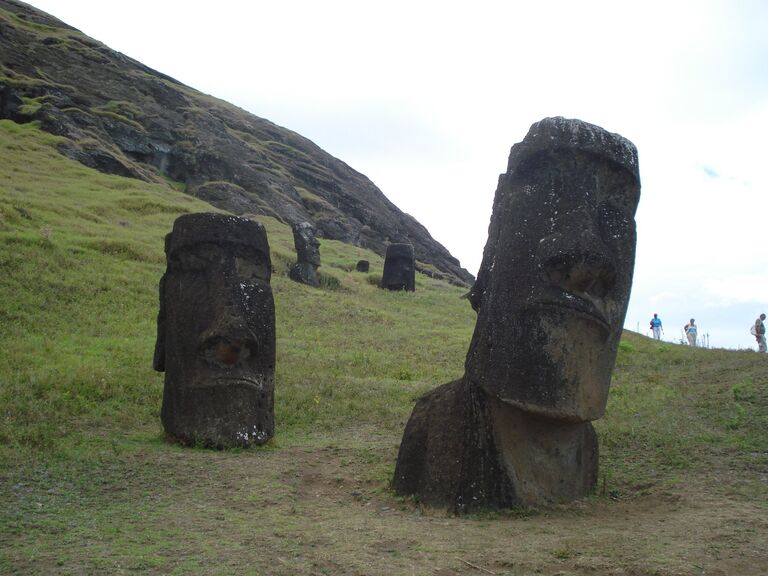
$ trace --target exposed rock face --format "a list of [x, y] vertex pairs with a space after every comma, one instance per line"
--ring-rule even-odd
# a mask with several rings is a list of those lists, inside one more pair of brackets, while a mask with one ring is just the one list
[[293, 224], [292, 228], [295, 246], [297, 253], [297, 262], [292, 266], [289, 274], [290, 278], [297, 282], [303, 283], [318, 288], [320, 284], [317, 273], [317, 269], [320, 265], [320, 253], [319, 249], [320, 243], [316, 237], [316, 230], [309, 222], [301, 222]]
[[186, 443], [217, 447], [246, 446], [264, 444], [274, 435], [275, 310], [270, 284], [271, 266], [269, 247], [265, 230], [259, 223], [238, 217], [209, 213], [183, 215], [174, 222], [173, 230], [166, 238], [167, 270], [160, 283], [160, 306], [154, 368], [166, 372], [161, 417], [166, 432]]
[[382, 287], [393, 291], [415, 291], [415, 273], [414, 250], [412, 245], [403, 243], [390, 244], [387, 249], [384, 266], [381, 284]]
[[369, 261], [365, 260], [361, 260], [357, 262], [356, 267], [356, 271], [359, 272], [364, 273], [368, 273], [370, 268], [370, 264]]
[[20, 122], [39, 121], [42, 129], [66, 138], [59, 147], [62, 153], [89, 166], [107, 172], [166, 184], [166, 177], [184, 184], [187, 192], [235, 214], [266, 214], [284, 222], [307, 221], [315, 225], [321, 236], [372, 249], [382, 255], [392, 238], [407, 238], [414, 246], [416, 258], [437, 268], [451, 282], [469, 284], [474, 279], [416, 220], [398, 210], [372, 182], [304, 137], [221, 101], [215, 100], [102, 45], [52, 17], [14, 0], [0, 0], [0, 117]]
[[23, 101], [14, 88], [0, 83], [0, 118], [6, 118], [16, 120], [23, 117], [20, 111], [23, 104]]
[[447, 506], [456, 511], [561, 502], [584, 496], [595, 487], [599, 451], [591, 421], [602, 417], [631, 287], [636, 239], [634, 217], [640, 189], [636, 147], [627, 140], [588, 123], [550, 117], [533, 125], [524, 141], [512, 147], [507, 172], [499, 180], [481, 271], [469, 297], [479, 316], [466, 361], [464, 377], [420, 398], [406, 427], [395, 472], [394, 486], [397, 493], [415, 495], [428, 504]]

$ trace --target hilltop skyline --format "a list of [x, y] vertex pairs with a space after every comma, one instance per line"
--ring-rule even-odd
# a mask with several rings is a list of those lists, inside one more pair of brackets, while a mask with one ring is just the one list
[[37, 0], [32, 3], [109, 46], [179, 80], [304, 135], [369, 178], [400, 208], [414, 216], [473, 274], [477, 271], [486, 237], [496, 179], [504, 171], [510, 147], [523, 138], [531, 124], [548, 115], [579, 118], [631, 139], [638, 147], [643, 188], [638, 217], [638, 256], [626, 327], [644, 333], [654, 311], [664, 319], [666, 340], [679, 341], [676, 332], [693, 316], [714, 347], [755, 348], [747, 326], [767, 307], [768, 268], [763, 251], [768, 179], [761, 169], [763, 132], [768, 126], [768, 40], [763, 32], [768, 19], [768, 7], [759, 2], [647, 3], [640, 8], [600, 2], [528, 5], [488, 2], [471, 7], [456, 3], [391, 3], [382, 8], [345, 2], [260, 4], [218, 3], [215, 12], [195, 3], [139, 1], [118, 13], [94, 2]]

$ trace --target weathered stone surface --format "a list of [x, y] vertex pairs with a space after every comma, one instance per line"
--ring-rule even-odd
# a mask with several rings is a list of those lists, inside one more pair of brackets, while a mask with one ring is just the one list
[[533, 125], [523, 142], [512, 147], [506, 175], [501, 177], [481, 268], [470, 298], [479, 309], [477, 325], [466, 362], [467, 375], [490, 393], [525, 410], [578, 421], [594, 420], [602, 416], [631, 286], [636, 239], [634, 215], [639, 198], [639, 175], [636, 149], [630, 141], [588, 123], [560, 118], [549, 118]]
[[0, 118], [7, 118], [17, 121], [24, 116], [20, 114], [20, 110], [23, 103], [16, 90], [11, 87], [4, 84], [0, 83]]
[[414, 495], [426, 502], [460, 511], [476, 508], [545, 504], [570, 500], [589, 494], [597, 481], [598, 443], [590, 421], [602, 417], [630, 291], [635, 256], [635, 213], [640, 191], [637, 153], [630, 141], [583, 121], [549, 118], [533, 125], [524, 141], [512, 147], [507, 173], [500, 177], [480, 273], [468, 297], [479, 315], [466, 360], [464, 377], [421, 398], [406, 427], [393, 481], [397, 493]]
[[266, 233], [262, 225], [253, 221], [221, 214], [204, 213], [180, 216], [175, 222], [172, 231], [166, 238], [167, 270], [160, 283], [160, 306], [154, 368], [166, 372], [161, 416], [166, 433], [186, 443], [217, 447], [247, 446], [266, 443], [274, 433], [275, 312], [270, 284], [271, 264]]
[[393, 486], [398, 494], [416, 496], [420, 502], [435, 506], [447, 506], [457, 512], [482, 507], [510, 507], [517, 502], [514, 485], [504, 472], [494, 436], [487, 396], [463, 378], [435, 389], [419, 399], [406, 426], [399, 451]]
[[297, 261], [291, 268], [289, 272], [290, 278], [297, 282], [303, 283], [318, 288], [320, 284], [316, 269], [320, 266], [320, 253], [319, 249], [320, 243], [317, 239], [315, 227], [307, 222], [300, 222], [292, 225], [295, 246], [297, 254]]
[[458, 513], [484, 508], [503, 508], [517, 506], [531, 506], [572, 500], [590, 493], [597, 480], [598, 445], [592, 423], [555, 420], [524, 412], [488, 394], [465, 378], [440, 387], [419, 399], [406, 426], [399, 451], [393, 486], [398, 494], [416, 496], [419, 501], [429, 505], [446, 507]]
[[413, 245], [403, 243], [393, 243], [387, 248], [381, 284], [382, 288], [394, 291], [415, 291], [415, 266]]
[[356, 271], [359, 272], [364, 273], [368, 273], [370, 268], [370, 264], [369, 261], [365, 260], [361, 260], [357, 262], [356, 267]]
[[[12, 0], [0, 0], [0, 9], [15, 16], [0, 21], [0, 70], [4, 76], [0, 90], [0, 117], [20, 122], [38, 121], [42, 129], [69, 139], [59, 148], [70, 157], [101, 171], [167, 184], [167, 177], [184, 184], [188, 193], [199, 196], [219, 208], [238, 214], [264, 214], [285, 222], [310, 221], [325, 237], [364, 247], [383, 255], [389, 238], [410, 238], [417, 258], [441, 271], [453, 283], [468, 285], [474, 278], [414, 219], [401, 211], [368, 179], [302, 136], [196, 91], [109, 48], [31, 6]], [[22, 101], [30, 104], [22, 115]]]

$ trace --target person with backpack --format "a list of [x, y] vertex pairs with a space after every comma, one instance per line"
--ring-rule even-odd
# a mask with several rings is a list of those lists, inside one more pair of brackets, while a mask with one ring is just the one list
[[690, 346], [696, 347], [697, 331], [697, 326], [695, 325], [695, 321], [692, 317], [689, 323], [684, 326], [684, 331], [687, 337]]
[[766, 314], [764, 313], [757, 318], [751, 331], [753, 335], [755, 335], [758, 346], [758, 351], [765, 353], [766, 351], [766, 345], [765, 326], [764, 322], [766, 318]]
[[663, 330], [662, 326], [662, 322], [656, 313], [654, 313], [653, 317], [650, 321], [650, 327], [652, 331], [654, 340], [660, 340], [660, 335]]

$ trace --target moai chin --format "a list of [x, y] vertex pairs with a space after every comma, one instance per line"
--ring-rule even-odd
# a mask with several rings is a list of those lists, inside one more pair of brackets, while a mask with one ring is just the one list
[[386, 253], [381, 285], [382, 288], [394, 291], [415, 291], [415, 267], [414, 250], [412, 244], [402, 243], [393, 243], [388, 246]]
[[393, 484], [398, 494], [413, 495], [428, 504], [446, 506], [458, 512], [475, 509], [549, 504], [577, 499], [593, 492], [597, 477], [598, 455], [597, 437], [590, 422], [603, 415], [631, 286], [636, 240], [634, 216], [639, 199], [640, 187], [636, 147], [628, 140], [585, 122], [557, 117], [534, 123], [525, 139], [512, 148], [506, 173], [499, 178], [483, 261], [469, 299], [479, 315], [466, 360], [464, 378], [445, 385], [420, 398], [407, 425], [400, 448]]
[[291, 268], [289, 272], [290, 278], [297, 282], [303, 283], [318, 288], [320, 284], [316, 269], [320, 266], [320, 253], [319, 249], [320, 243], [316, 237], [316, 229], [308, 222], [295, 223], [292, 227], [295, 247], [297, 252], [297, 261]]
[[275, 312], [270, 284], [271, 264], [268, 241], [264, 227], [255, 221], [211, 212], [179, 216], [165, 240], [167, 269], [160, 282], [160, 306], [154, 368], [165, 373], [165, 379], [161, 419], [167, 433], [185, 443], [221, 448], [265, 444], [274, 434]]

